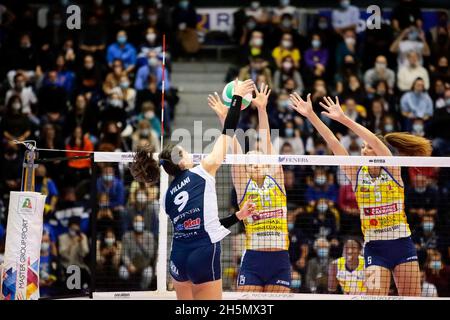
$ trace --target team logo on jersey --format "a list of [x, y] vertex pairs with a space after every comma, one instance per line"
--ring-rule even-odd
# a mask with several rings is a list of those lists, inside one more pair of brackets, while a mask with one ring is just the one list
[[382, 206], [368, 208], [364, 208], [364, 214], [367, 216], [377, 215], [381, 215], [393, 213], [398, 211], [398, 207], [396, 203], [391, 204]]
[[189, 219], [185, 221], [184, 220], [183, 226], [185, 230], [191, 230], [200, 228], [201, 220], [200, 218], [195, 218], [197, 219]]
[[170, 263], [170, 269], [173, 274], [178, 275], [179, 275], [179, 272], [177, 268], [173, 262], [171, 260]]
[[244, 275], [240, 275], [239, 278], [239, 285], [245, 285], [245, 276]]

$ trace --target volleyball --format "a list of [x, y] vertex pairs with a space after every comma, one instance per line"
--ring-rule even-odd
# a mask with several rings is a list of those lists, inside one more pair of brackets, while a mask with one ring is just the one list
[[[234, 80], [230, 82], [224, 87], [222, 94], [222, 98], [225, 106], [230, 107], [233, 95], [234, 95]], [[252, 100], [252, 94], [247, 94], [247, 95], [243, 97], [241, 108], [241, 110], [247, 108], [250, 104]], [[243, 83], [241, 82], [243, 81], [238, 81], [239, 84]]]

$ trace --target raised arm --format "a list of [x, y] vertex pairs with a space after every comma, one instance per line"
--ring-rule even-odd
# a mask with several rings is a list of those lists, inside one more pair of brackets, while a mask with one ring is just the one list
[[[274, 149], [272, 144], [271, 139], [270, 127], [268, 118], [267, 109], [268, 99], [271, 93], [271, 91], [266, 84], [262, 83], [259, 91], [255, 84], [254, 89], [256, 93], [256, 97], [252, 100], [252, 104], [256, 106], [258, 111], [258, 117], [259, 121], [258, 130], [259, 136], [262, 140], [263, 149], [262, 152], [266, 154], [274, 154], [278, 153]], [[283, 170], [281, 164], [276, 166], [271, 167], [271, 174], [273, 177], [281, 186], [284, 190], [284, 175]]]
[[[243, 193], [245, 189], [245, 182], [242, 181], [242, 174], [245, 173], [245, 165], [234, 164], [231, 168], [232, 179], [237, 194], [238, 202], [242, 197]], [[216, 91], [215, 94], [208, 96], [208, 104], [210, 107], [217, 115], [222, 125], [223, 126], [229, 110], [222, 102]], [[240, 145], [235, 135], [232, 140], [232, 150], [233, 154], [241, 154], [243, 153]], [[246, 178], [246, 176], [243, 177]]]
[[211, 153], [201, 161], [203, 168], [212, 175], [214, 175], [224, 160], [229, 145], [230, 145], [239, 120], [242, 101], [242, 97], [253, 91], [253, 80], [247, 80], [240, 84], [238, 84], [237, 78], [235, 82], [234, 93], [230, 108], [224, 121], [223, 132], [216, 142]]
[[300, 114], [307, 118], [319, 133], [324, 139], [334, 155], [348, 155], [347, 150], [343, 147], [339, 141], [330, 129], [324, 124], [313, 110], [311, 99], [311, 94], [308, 94], [307, 101], [303, 100], [298, 93], [290, 94], [290, 99], [292, 103], [291, 107]]
[[320, 102], [320, 105], [327, 111], [321, 112], [326, 116], [334, 120], [339, 122], [347, 127], [351, 130], [371, 146], [377, 156], [392, 156], [392, 154], [388, 147], [373, 133], [369, 130], [363, 126], [354, 121], [345, 115], [339, 103], [338, 96], [335, 103], [329, 96], [324, 98], [325, 103]]
[[[296, 92], [289, 97], [292, 103], [291, 107], [299, 113], [304, 116], [309, 120], [319, 133], [324, 139], [334, 155], [343, 155], [347, 156], [348, 152], [345, 148], [340, 142], [329, 128], [324, 124], [313, 110], [312, 104], [310, 98], [311, 94], [308, 94], [307, 101], [304, 101]], [[349, 179], [354, 183], [354, 178], [359, 167], [351, 166], [342, 166], [341, 168]]]

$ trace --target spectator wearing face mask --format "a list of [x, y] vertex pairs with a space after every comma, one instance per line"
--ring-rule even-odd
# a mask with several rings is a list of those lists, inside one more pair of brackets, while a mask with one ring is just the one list
[[28, 114], [32, 113], [32, 108], [38, 103], [37, 98], [32, 87], [26, 85], [26, 79], [23, 73], [17, 73], [14, 77], [14, 87], [8, 90], [6, 94], [5, 100], [5, 104], [8, 104], [9, 100], [12, 96], [18, 96], [21, 98], [22, 106], [21, 112], [24, 114]]
[[412, 235], [412, 239], [417, 247], [418, 257], [421, 264], [425, 263], [427, 253], [431, 249], [435, 249], [445, 253], [448, 247], [442, 236], [442, 230], [439, 230], [440, 223], [436, 219], [436, 215], [427, 214], [422, 216], [420, 224], [416, 226]]
[[399, 68], [406, 65], [408, 61], [407, 56], [410, 52], [415, 52], [417, 55], [417, 62], [419, 65], [423, 65], [423, 56], [430, 57], [430, 49], [426, 41], [424, 31], [418, 28], [414, 27], [409, 27], [402, 31], [400, 35], [395, 39], [390, 48], [390, 52], [398, 54], [397, 59], [397, 63]]
[[127, 33], [123, 30], [121, 30], [117, 33], [116, 42], [108, 46], [107, 51], [107, 55], [106, 59], [108, 64], [111, 69], [115, 60], [119, 60], [122, 61], [125, 73], [128, 73], [134, 70], [136, 63], [137, 55], [136, 50], [132, 44], [128, 42]]
[[156, 136], [159, 137], [161, 133], [161, 126], [160, 119], [156, 116], [155, 111], [155, 105], [150, 101], [146, 101], [142, 103], [142, 104], [140, 112], [137, 115], [133, 120], [133, 122], [136, 126], [141, 120], [147, 120], [150, 124], [150, 126], [155, 133]]
[[418, 118], [422, 119], [426, 123], [433, 115], [433, 102], [430, 96], [426, 91], [424, 79], [418, 77], [413, 83], [410, 91], [407, 92], [402, 95], [400, 102], [401, 113], [403, 117], [403, 130], [411, 132], [412, 128], [412, 124], [414, 119]]
[[397, 74], [397, 86], [400, 91], [404, 92], [410, 90], [413, 84], [417, 78], [421, 78], [424, 83], [425, 89], [428, 90], [430, 86], [430, 83], [428, 71], [422, 66], [418, 63], [418, 55], [414, 52], [410, 52], [407, 57], [408, 57], [408, 64], [400, 67]]
[[296, 293], [297, 293], [301, 292], [302, 284], [302, 277], [300, 273], [296, 271], [292, 271], [291, 276], [291, 292]]
[[124, 68], [123, 62], [119, 59], [115, 59], [117, 60], [114, 60], [112, 66], [111, 71], [107, 74], [102, 86], [103, 91], [105, 95], [110, 95], [113, 89], [119, 86], [120, 81], [120, 77], [125, 73]]
[[111, 94], [112, 94], [116, 93], [119, 98], [125, 103], [124, 109], [128, 114], [132, 114], [135, 108], [136, 96], [137, 94], [135, 89], [131, 86], [131, 82], [127, 74], [125, 73], [124, 73], [120, 76], [119, 81], [119, 86], [117, 87], [112, 89]]
[[368, 94], [373, 94], [376, 92], [375, 87], [376, 83], [382, 80], [386, 81], [388, 85], [389, 91], [391, 93], [393, 93], [395, 82], [395, 74], [393, 70], [388, 67], [387, 58], [381, 55], [376, 58], [375, 63], [373, 68], [369, 69], [365, 72], [364, 77], [365, 88]]
[[39, 69], [38, 64], [38, 56], [30, 34], [29, 33], [25, 33], [21, 35], [20, 34], [18, 43], [8, 50], [8, 59], [5, 59], [5, 70], [7, 70], [7, 78], [10, 85], [13, 86], [14, 84], [14, 78], [19, 70], [23, 72], [28, 79], [34, 79]]
[[244, 81], [250, 79], [251, 79], [256, 83], [258, 75], [262, 74], [266, 77], [267, 81], [267, 85], [272, 88], [273, 87], [272, 80], [272, 74], [271, 70], [267, 66], [266, 62], [261, 55], [256, 55], [258, 56], [249, 57], [250, 64], [240, 69], [238, 77], [240, 81]]
[[265, 41], [264, 33], [262, 31], [258, 30], [249, 31], [248, 36], [244, 28], [244, 33], [241, 40], [241, 45], [245, 47], [240, 51], [238, 64], [241, 65], [248, 63], [248, 61], [255, 57], [261, 57], [265, 62], [265, 66], [267, 66], [272, 57], [267, 45]]
[[154, 266], [156, 254], [154, 237], [151, 233], [145, 230], [144, 218], [139, 215], [135, 215], [133, 222], [133, 230], [128, 232], [123, 236], [122, 243], [122, 248], [121, 259], [123, 263], [119, 270], [119, 275], [123, 280], [128, 282], [131, 287], [138, 288], [143, 290], [148, 289], [152, 281], [154, 274]]
[[328, 288], [328, 270], [331, 260], [329, 257], [329, 251], [330, 245], [327, 239], [323, 237], [321, 237], [315, 240], [313, 247], [315, 254], [315, 256], [308, 261], [306, 271], [306, 286], [311, 293], [326, 293]]
[[329, 57], [329, 53], [328, 49], [323, 46], [321, 37], [319, 33], [314, 33], [311, 38], [311, 46], [306, 50], [305, 55], [305, 65], [311, 78], [320, 78], [325, 76], [327, 71], [328, 61]]
[[109, 206], [113, 212], [114, 216], [120, 217], [120, 221], [122, 229], [122, 233], [128, 230], [129, 224], [128, 216], [125, 210], [125, 190], [123, 181], [119, 178], [115, 176], [114, 169], [112, 166], [107, 166], [102, 169], [102, 175], [97, 180], [97, 193], [107, 193], [109, 198]]
[[436, 110], [433, 115], [427, 134], [433, 138], [433, 148], [436, 155], [441, 156], [446, 156], [450, 155], [450, 130], [447, 129], [450, 127], [450, 88], [445, 90], [444, 97], [444, 106]]
[[122, 229], [120, 218], [112, 209], [110, 204], [109, 197], [107, 193], [100, 193], [98, 196], [98, 200], [97, 223], [97, 229], [99, 233], [103, 233], [110, 229], [114, 230], [114, 233], [120, 237], [122, 234]]
[[446, 88], [445, 84], [443, 80], [439, 78], [437, 78], [433, 81], [433, 85], [431, 90], [430, 91], [430, 95], [434, 103], [434, 108], [437, 112], [438, 109], [446, 107], [446, 103], [445, 94]]
[[[152, 27], [146, 28], [145, 38], [140, 47], [138, 56], [137, 65], [138, 70], [142, 65], [146, 65], [150, 59], [157, 56], [162, 53], [162, 45], [160, 37], [156, 29]], [[166, 63], [168, 63], [167, 58], [166, 59]]]
[[58, 250], [61, 264], [64, 269], [64, 274], [66, 274], [65, 270], [70, 266], [74, 265], [79, 267], [81, 271], [81, 288], [86, 288], [90, 280], [90, 271], [88, 266], [85, 261], [85, 259], [89, 253], [89, 245], [87, 235], [81, 232], [79, 222], [79, 218], [71, 218], [68, 225], [68, 232], [63, 234], [58, 237], [58, 243], [59, 245]]
[[154, 235], [158, 234], [158, 225], [159, 203], [159, 188], [155, 185], [151, 186], [137, 182], [133, 182], [130, 188], [130, 195], [128, 201], [128, 211], [130, 216], [141, 215], [144, 219], [145, 230], [152, 232]]
[[137, 128], [134, 133], [133, 133], [131, 138], [132, 140], [132, 150], [136, 150], [138, 146], [141, 142], [141, 140], [143, 140], [148, 144], [149, 144], [156, 147], [155, 152], [159, 152], [159, 146], [158, 137], [152, 127], [150, 122], [145, 119], [143, 119], [138, 122]]
[[[356, 34], [354, 30], [349, 29], [344, 32], [341, 40], [338, 44], [335, 51], [336, 59], [336, 70], [341, 70], [345, 68], [353, 67], [352, 73], [359, 73], [359, 66], [355, 63], [360, 55], [361, 57], [360, 51], [360, 47], [357, 41]], [[346, 57], [351, 55], [354, 65], [348, 65], [351, 61]]]
[[376, 98], [371, 101], [371, 106], [369, 110], [367, 119], [366, 123], [368, 129], [376, 134], [382, 134], [384, 128], [383, 127], [383, 119], [386, 113], [384, 109], [383, 103], [382, 99], [378, 98]]
[[425, 266], [426, 277], [426, 281], [436, 286], [439, 297], [450, 297], [450, 267], [442, 261], [442, 255], [437, 250], [433, 250], [428, 256], [427, 262]]
[[301, 155], [305, 154], [305, 150], [303, 141], [301, 137], [301, 130], [294, 128], [294, 122], [290, 121], [285, 124], [284, 132], [273, 141], [274, 146], [279, 146], [280, 153], [285, 144], [289, 144], [293, 149], [293, 154]]
[[273, 81], [274, 86], [273, 89], [277, 91], [282, 90], [282, 85], [289, 79], [293, 79], [297, 86], [297, 90], [301, 95], [304, 89], [303, 80], [299, 72], [295, 69], [295, 65], [294, 61], [291, 56], [286, 56], [282, 61], [281, 67], [276, 70], [274, 74]]
[[[163, 70], [162, 65], [162, 55], [160, 54], [156, 56], [154, 53], [150, 53], [150, 57], [147, 64], [140, 67], [137, 73], [134, 85], [135, 90], [143, 90], [148, 87], [149, 83], [150, 76], [153, 76], [155, 78], [158, 91], [161, 91], [163, 82], [162, 81]], [[164, 83], [166, 92], [167, 90], [168, 92], [171, 88], [170, 74], [166, 68], [165, 73], [165, 79]]]
[[96, 273], [97, 275], [96, 284], [98, 288], [107, 289], [111, 289], [116, 288], [119, 277], [119, 271], [122, 247], [120, 241], [117, 241], [116, 236], [113, 229], [109, 228], [103, 234], [102, 238], [97, 241], [97, 254]]
[[57, 279], [57, 257], [53, 256], [51, 250], [51, 246], [50, 237], [48, 233], [44, 231], [42, 238], [40, 253], [39, 272], [39, 289], [40, 297], [49, 297], [56, 294], [57, 290], [55, 286]]
[[251, 17], [255, 20], [257, 24], [265, 24], [269, 22], [269, 13], [265, 8], [261, 7], [261, 5], [260, 1], [251, 1], [250, 6], [245, 9], [245, 13], [247, 17]]
[[127, 124], [127, 114], [125, 110], [127, 107], [127, 103], [118, 93], [113, 91], [105, 101], [103, 101], [104, 104], [103, 109], [100, 113], [99, 117], [100, 121], [100, 127], [105, 128], [108, 123], [111, 122], [116, 124], [120, 133], [126, 128]]
[[306, 200], [310, 206], [315, 207], [317, 203], [320, 199], [325, 199], [330, 201], [333, 203], [337, 203], [338, 191], [335, 185], [329, 182], [326, 170], [321, 167], [317, 167], [314, 171], [313, 181], [311, 183], [307, 188], [305, 195]]
[[308, 231], [304, 230], [310, 237], [311, 241], [312, 240], [322, 237], [329, 239], [336, 236], [339, 213], [334, 207], [333, 202], [323, 198], [320, 198], [315, 202], [315, 206], [311, 209], [313, 210], [309, 215]]
[[[273, 8], [272, 13], [272, 23], [276, 25], [276, 24], [280, 24], [283, 23], [283, 16], [288, 15], [295, 17], [297, 12], [297, 11], [296, 7], [291, 5], [290, 0], [280, 0], [278, 6]], [[297, 24], [297, 19], [293, 20], [295, 21], [292, 21], [294, 26], [298, 25]]]
[[[367, 112], [364, 106], [356, 103], [355, 99], [351, 97], [347, 97], [342, 105], [342, 109], [347, 116], [352, 119], [358, 123], [362, 124], [367, 116]], [[334, 121], [330, 124], [333, 131], [339, 139], [348, 134], [349, 132], [348, 128], [347, 128], [338, 122]]]
[[439, 193], [437, 188], [430, 183], [430, 178], [420, 173], [419, 173], [411, 177], [411, 186], [407, 188], [406, 197], [407, 210], [409, 215], [410, 223], [413, 228], [418, 225], [425, 215], [436, 216], [439, 204]]
[[356, 6], [352, 6], [350, 0], [339, 0], [339, 8], [332, 11], [332, 24], [335, 32], [340, 33], [347, 29], [351, 29], [355, 30], [359, 22], [360, 15], [359, 10]]
[[291, 34], [285, 33], [282, 37], [280, 43], [272, 52], [272, 56], [278, 68], [281, 69], [283, 60], [286, 57], [291, 57], [293, 61], [295, 69], [298, 69], [300, 65], [301, 54], [299, 49], [294, 47], [293, 38]]

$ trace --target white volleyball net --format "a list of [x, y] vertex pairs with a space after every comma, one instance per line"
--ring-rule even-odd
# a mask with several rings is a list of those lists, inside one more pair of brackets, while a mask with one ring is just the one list
[[[221, 241], [221, 273], [225, 299], [372, 299], [367, 293], [399, 299], [406, 295], [413, 295], [417, 298], [445, 298], [448, 294], [444, 281], [449, 263], [450, 233], [450, 206], [449, 202], [450, 182], [450, 157], [384, 157], [272, 155], [249, 154], [245, 155], [228, 155], [216, 175], [216, 191], [220, 219], [234, 212], [249, 198], [255, 203], [257, 211], [245, 220], [230, 227], [231, 234]], [[170, 250], [173, 232], [172, 223], [161, 208], [161, 198], [173, 180], [161, 169], [160, 184], [152, 186], [138, 183], [132, 179], [128, 167], [134, 156], [130, 153], [113, 153], [97, 152], [94, 157], [97, 172], [98, 186], [114, 175], [114, 183], [97, 189], [97, 218], [94, 235], [97, 239], [96, 262], [93, 285], [94, 298], [175, 299], [169, 267]], [[124, 205], [113, 204], [114, 188], [123, 189]], [[197, 165], [205, 155], [195, 154], [193, 158]], [[136, 230], [140, 228], [144, 230], [136, 238]]]

